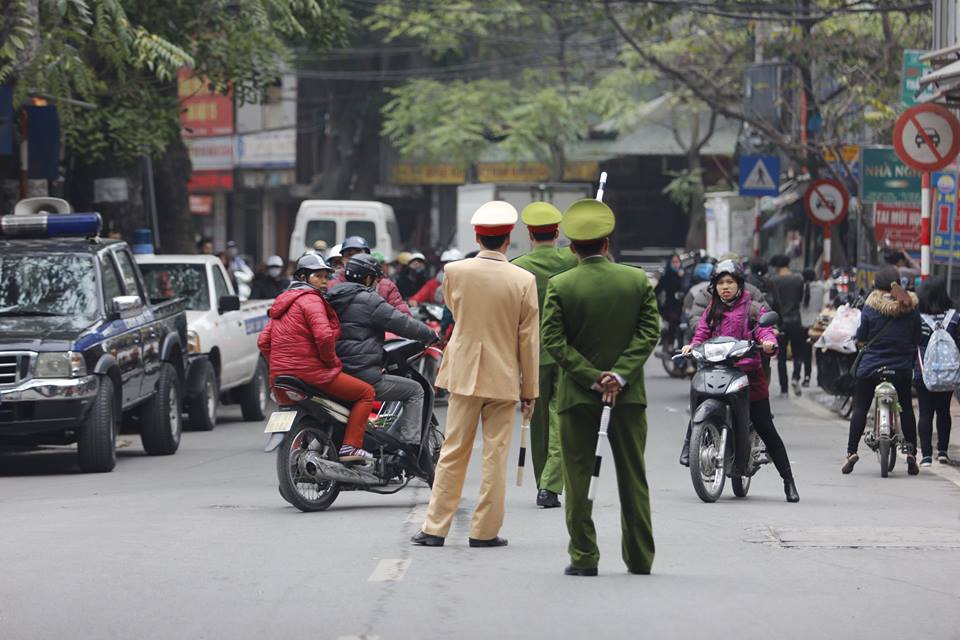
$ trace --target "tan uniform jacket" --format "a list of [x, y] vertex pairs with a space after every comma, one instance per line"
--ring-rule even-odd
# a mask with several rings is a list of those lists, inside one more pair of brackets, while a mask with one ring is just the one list
[[476, 258], [446, 264], [443, 287], [445, 300], [452, 312], [456, 323], [452, 337], [444, 352], [443, 361], [437, 377], [437, 386], [456, 394], [503, 400], [538, 397], [539, 384], [539, 316], [536, 280], [532, 274], [508, 262], [503, 254], [493, 251], [481, 251]]

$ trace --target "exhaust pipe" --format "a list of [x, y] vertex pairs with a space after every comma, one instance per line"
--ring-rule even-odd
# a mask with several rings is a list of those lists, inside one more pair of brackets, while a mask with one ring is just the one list
[[308, 451], [300, 460], [301, 471], [318, 480], [325, 481], [332, 481], [349, 484], [368, 485], [378, 485], [383, 484], [381, 480], [373, 471], [374, 467], [373, 462], [355, 466], [347, 466], [340, 463], [325, 459], [318, 453], [314, 451]]

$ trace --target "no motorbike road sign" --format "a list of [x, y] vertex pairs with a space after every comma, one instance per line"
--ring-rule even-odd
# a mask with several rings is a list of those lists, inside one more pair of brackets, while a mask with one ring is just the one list
[[811, 183], [804, 195], [804, 204], [808, 217], [816, 224], [823, 226], [840, 223], [847, 213], [849, 195], [842, 183], [837, 180], [829, 179], [820, 179]]
[[901, 115], [895, 126], [893, 138], [894, 147], [899, 158], [907, 165], [919, 171], [930, 172], [940, 170], [952, 163], [960, 152], [960, 122], [947, 108], [933, 104], [922, 104], [909, 109]]

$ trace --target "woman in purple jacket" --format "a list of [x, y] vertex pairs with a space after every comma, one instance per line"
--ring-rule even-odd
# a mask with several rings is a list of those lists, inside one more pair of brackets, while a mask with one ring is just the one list
[[[718, 264], [711, 280], [711, 303], [701, 318], [691, 344], [683, 348], [685, 354], [694, 346], [714, 337], [728, 336], [743, 340], [753, 339], [761, 344], [763, 352], [768, 355], [775, 353], [777, 341], [775, 332], [770, 328], [757, 326], [757, 319], [767, 310], [762, 303], [752, 301], [750, 294], [744, 290], [744, 278], [742, 270], [734, 261], [727, 260]], [[785, 494], [787, 502], [798, 502], [799, 498], [785, 446], [775, 427], [769, 401], [769, 383], [759, 352], [736, 362], [737, 367], [747, 374], [749, 381], [749, 414], [752, 425], [766, 446], [767, 451], [783, 480]]]

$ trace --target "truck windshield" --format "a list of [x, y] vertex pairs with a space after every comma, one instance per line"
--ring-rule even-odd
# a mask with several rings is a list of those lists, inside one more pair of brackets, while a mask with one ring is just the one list
[[0, 316], [72, 316], [95, 319], [99, 312], [95, 266], [91, 256], [76, 254], [54, 254], [50, 255], [0, 255]]
[[206, 277], [206, 264], [140, 264], [140, 270], [144, 277], [148, 294], [151, 299], [167, 299], [180, 296], [187, 300], [187, 310], [198, 310], [205, 311], [210, 309], [210, 300]]

